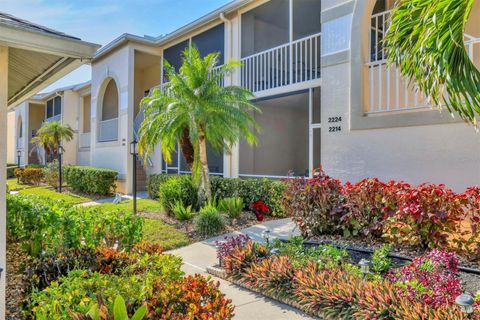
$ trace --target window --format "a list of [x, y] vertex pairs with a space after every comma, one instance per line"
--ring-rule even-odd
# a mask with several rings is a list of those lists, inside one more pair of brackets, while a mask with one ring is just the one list
[[103, 99], [102, 110], [102, 121], [118, 118], [118, 90], [115, 82], [112, 78], [106, 87]]
[[61, 114], [61, 106], [62, 100], [61, 96], [57, 96], [47, 101], [46, 106], [46, 119], [48, 119]]

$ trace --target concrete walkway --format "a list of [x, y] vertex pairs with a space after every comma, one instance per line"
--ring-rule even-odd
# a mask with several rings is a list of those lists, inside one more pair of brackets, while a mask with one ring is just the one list
[[[215, 241], [222, 240], [226, 236], [231, 236], [241, 234], [246, 234], [256, 241], [263, 242], [263, 235], [266, 230], [270, 230], [270, 237], [287, 238], [294, 235], [299, 235], [298, 229], [295, 228], [295, 224], [289, 219], [282, 219], [267, 222], [244, 229], [239, 232], [232, 233], [213, 238], [171, 251], [171, 253], [181, 256], [184, 262], [183, 269], [187, 274], [202, 274], [208, 276], [206, 272], [206, 267], [217, 264]], [[228, 298], [232, 300], [235, 307], [235, 319], [242, 320], [288, 320], [315, 319], [295, 309], [262, 296], [215, 277], [211, 277], [215, 280], [220, 282], [220, 289]]]
[[[79, 204], [78, 206], [89, 206], [102, 204], [107, 203], [113, 203], [115, 199], [115, 197], [111, 197], [109, 198], [105, 198], [92, 201]], [[137, 193], [137, 199], [149, 199], [149, 195], [146, 191], [142, 191]], [[132, 199], [132, 195], [121, 195], [121, 201], [127, 201]]]

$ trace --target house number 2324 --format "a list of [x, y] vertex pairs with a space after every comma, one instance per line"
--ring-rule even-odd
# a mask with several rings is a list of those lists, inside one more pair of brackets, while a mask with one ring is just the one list
[[328, 132], [340, 132], [342, 129], [341, 125], [339, 125], [342, 121], [342, 117], [340, 116], [334, 116], [332, 117], [328, 117], [328, 123], [335, 124], [337, 125], [330, 125], [328, 128]]

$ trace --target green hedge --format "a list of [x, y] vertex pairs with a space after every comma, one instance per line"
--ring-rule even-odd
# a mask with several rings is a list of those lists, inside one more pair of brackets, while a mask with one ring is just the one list
[[[268, 179], [235, 179], [211, 176], [212, 195], [218, 200], [230, 197], [238, 197], [242, 198], [245, 204], [245, 210], [252, 203], [259, 200], [264, 201], [270, 209], [272, 216], [279, 217], [284, 217], [286, 214], [285, 209], [282, 203], [283, 193], [285, 189], [285, 185], [283, 181]], [[154, 175], [150, 175], [148, 188], [150, 197], [154, 199], [159, 199], [158, 190], [160, 190], [160, 185], [174, 175], [158, 174]], [[192, 194], [192, 197], [197, 196]]]
[[171, 175], [163, 174], [151, 174], [153, 175], [149, 175], [147, 189], [150, 198], [152, 199], [156, 199], [160, 198], [158, 193], [160, 188], [160, 185], [168, 179]]
[[7, 164], [7, 179], [10, 179], [15, 177], [15, 176], [14, 172], [17, 167], [17, 165], [15, 164], [9, 164], [11, 163]]
[[285, 185], [282, 181], [263, 178], [264, 179], [234, 179], [218, 177], [211, 177], [212, 194], [216, 197], [217, 200], [230, 197], [238, 197], [243, 198], [246, 208], [252, 203], [261, 200], [269, 207], [271, 215], [277, 217], [284, 217], [286, 214], [285, 209], [282, 203], [283, 193], [285, 189]]
[[118, 178], [118, 172], [108, 169], [83, 166], [66, 166], [64, 169], [64, 175], [66, 183], [75, 191], [91, 194], [108, 195], [116, 188], [116, 182]]

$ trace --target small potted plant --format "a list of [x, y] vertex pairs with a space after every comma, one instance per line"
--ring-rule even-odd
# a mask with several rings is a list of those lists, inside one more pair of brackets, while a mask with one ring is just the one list
[[259, 222], [263, 221], [264, 217], [264, 215], [269, 213], [269, 209], [267, 205], [261, 200], [258, 200], [250, 205], [250, 208], [254, 213], [256, 217]]

